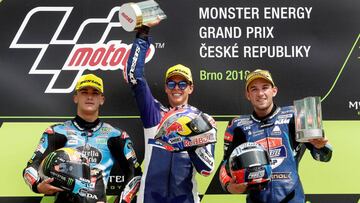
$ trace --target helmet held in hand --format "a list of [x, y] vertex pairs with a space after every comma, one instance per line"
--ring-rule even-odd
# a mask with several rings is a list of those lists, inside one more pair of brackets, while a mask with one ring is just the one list
[[244, 183], [248, 185], [248, 190], [255, 189], [260, 190], [265, 189], [268, 183], [271, 179], [272, 169], [271, 170], [270, 160], [269, 156], [266, 150], [260, 145], [256, 143], [250, 142], [246, 142], [236, 147], [231, 154], [229, 160], [229, 166], [232, 177], [235, 177], [237, 183]]
[[71, 148], [61, 148], [46, 156], [41, 163], [39, 170], [39, 174], [42, 180], [49, 178], [54, 178], [54, 182], [51, 182], [52, 185], [81, 196], [85, 196], [90, 187], [90, 167], [87, 159], [82, 153], [75, 149]]
[[196, 147], [207, 145], [207, 144], [216, 142], [216, 130], [210, 122], [208, 117], [203, 113], [197, 109], [193, 107], [186, 107], [182, 108], [176, 108], [173, 110], [166, 113], [159, 124], [155, 138], [157, 143], [162, 146], [169, 151], [181, 151]]

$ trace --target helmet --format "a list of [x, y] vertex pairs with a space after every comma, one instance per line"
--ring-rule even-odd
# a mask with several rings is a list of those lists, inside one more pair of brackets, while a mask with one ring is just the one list
[[176, 108], [166, 113], [163, 117], [158, 127], [157, 132], [155, 138], [157, 144], [162, 146], [166, 149], [170, 151], [182, 151], [190, 148], [199, 146], [203, 146], [207, 144], [216, 142], [216, 130], [210, 122], [208, 117], [203, 113], [197, 109], [193, 107], [185, 107], [183, 108]]
[[82, 194], [86, 194], [90, 186], [90, 167], [87, 158], [80, 152], [75, 149], [71, 148], [60, 148], [46, 156], [41, 163], [39, 169], [39, 174], [42, 180], [49, 178], [55, 178], [51, 185], [61, 188], [67, 191], [82, 195]]
[[261, 190], [266, 188], [267, 184], [271, 179], [272, 169], [271, 170], [270, 160], [269, 156], [266, 150], [260, 145], [256, 143], [250, 142], [246, 142], [236, 147], [231, 154], [229, 160], [229, 165], [231, 176], [235, 178], [237, 183], [244, 183], [248, 185], [248, 189], [257, 189]]

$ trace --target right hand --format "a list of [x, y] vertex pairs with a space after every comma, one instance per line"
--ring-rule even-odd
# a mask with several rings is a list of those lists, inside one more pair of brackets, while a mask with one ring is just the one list
[[154, 21], [152, 21], [148, 23], [144, 24], [145, 26], [149, 27], [153, 27], [159, 24], [161, 20], [159, 16], [156, 17], [158, 18]]
[[48, 195], [52, 195], [58, 192], [64, 191], [63, 189], [56, 187], [50, 184], [50, 183], [54, 181], [54, 178], [49, 178], [41, 182], [37, 185], [38, 192], [44, 194]]
[[245, 183], [236, 183], [236, 179], [233, 177], [230, 181], [230, 182], [227, 186], [228, 193], [229, 192], [233, 194], [240, 194], [246, 192], [247, 188], [247, 184]]

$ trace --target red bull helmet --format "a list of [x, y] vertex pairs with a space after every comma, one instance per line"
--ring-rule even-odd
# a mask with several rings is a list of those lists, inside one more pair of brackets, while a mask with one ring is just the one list
[[181, 151], [189, 149], [194, 147], [203, 146], [207, 144], [216, 142], [216, 130], [210, 122], [208, 117], [203, 113], [197, 109], [193, 107], [186, 107], [184, 108], [178, 108], [173, 110], [166, 113], [159, 124], [155, 138], [157, 144], [162, 146], [169, 151]]
[[90, 167], [87, 158], [80, 152], [75, 149], [71, 148], [61, 148], [46, 156], [41, 163], [39, 169], [39, 174], [42, 180], [49, 178], [54, 178], [54, 182], [51, 182], [52, 185], [81, 196], [85, 196], [87, 192], [90, 188]]
[[270, 159], [268, 154], [266, 150], [260, 145], [256, 143], [251, 142], [247, 142], [240, 145], [234, 149], [230, 156], [229, 161], [229, 166], [232, 177], [235, 177], [237, 183], [244, 183], [248, 185], [248, 190], [255, 189], [261, 190], [266, 188], [267, 185], [271, 178], [272, 171], [270, 163]]

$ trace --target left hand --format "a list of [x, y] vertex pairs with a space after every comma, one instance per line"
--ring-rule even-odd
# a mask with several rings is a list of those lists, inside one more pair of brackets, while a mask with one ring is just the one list
[[237, 184], [236, 179], [237, 178], [233, 177], [232, 178], [227, 186], [227, 188], [225, 189], [227, 189], [229, 193], [236, 194], [241, 194], [246, 192], [247, 188], [247, 183], [238, 183]]
[[325, 135], [323, 138], [313, 139], [309, 140], [309, 141], [315, 148], [320, 149], [324, 147], [328, 141], [328, 140]]
[[127, 183], [121, 194], [119, 199], [119, 203], [130, 203], [135, 196], [139, 189], [141, 180], [141, 176], [135, 176]]
[[63, 189], [56, 187], [50, 184], [54, 181], [54, 178], [49, 178], [41, 182], [37, 185], [37, 188], [38, 192], [46, 195], [52, 195], [58, 192], [60, 192], [64, 191]]

